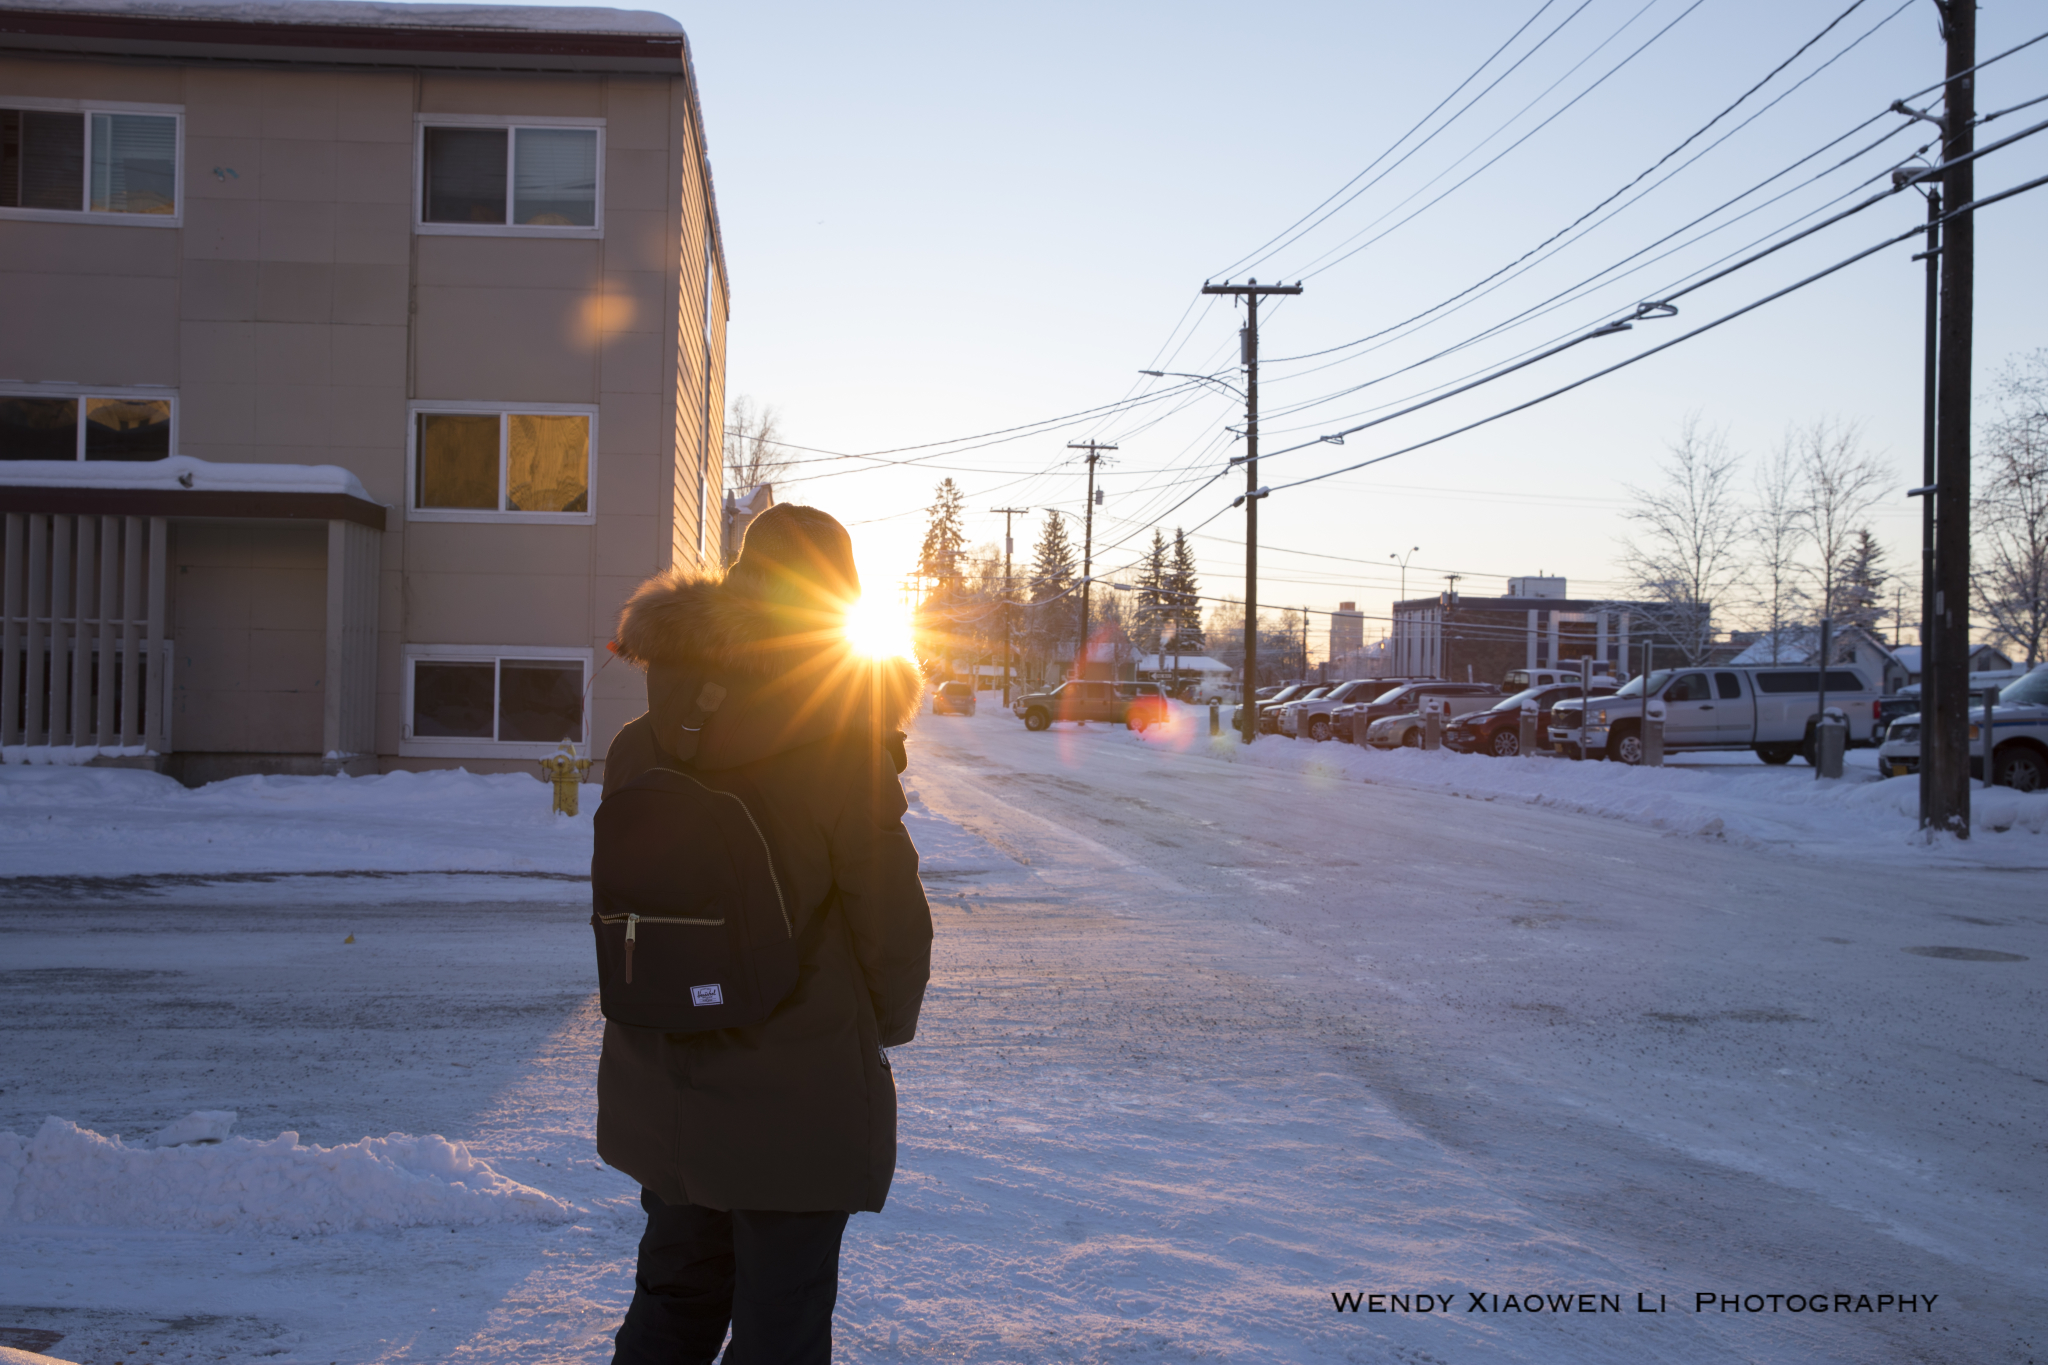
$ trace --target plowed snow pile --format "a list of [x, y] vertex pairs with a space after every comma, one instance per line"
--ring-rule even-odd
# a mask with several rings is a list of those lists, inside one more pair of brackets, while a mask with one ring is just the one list
[[161, 1230], [317, 1234], [435, 1224], [469, 1224], [500, 1221], [549, 1223], [569, 1221], [572, 1206], [550, 1195], [506, 1178], [458, 1144], [438, 1136], [392, 1135], [328, 1147], [300, 1144], [298, 1134], [287, 1130], [268, 1142], [234, 1137], [201, 1145], [143, 1148], [51, 1116], [31, 1139], [0, 1131], [0, 1223], [115, 1226]]
[[[1879, 779], [1872, 768], [1852, 766], [1843, 780], [1817, 781], [1809, 768], [1768, 769], [1743, 755], [1729, 755], [1731, 767], [1630, 767], [1614, 763], [1516, 759], [1412, 749], [1382, 750], [1263, 737], [1251, 746], [1203, 735], [1197, 750], [1215, 758], [1331, 778], [1440, 791], [1485, 800], [1517, 800], [1645, 825], [1673, 832], [1767, 845], [1859, 846], [1863, 849], [1925, 847], [1927, 840], [1918, 829], [1918, 783], [1911, 778]], [[2024, 793], [1972, 783], [1972, 830], [1980, 835], [2048, 835], [2048, 793]], [[2010, 851], [2037, 858], [2041, 846], [2024, 838]], [[1980, 839], [1976, 854], [1988, 854], [1994, 844]]]
[[[552, 814], [549, 787], [529, 776], [447, 770], [353, 778], [249, 776], [188, 789], [168, 777], [146, 771], [0, 764], [0, 877], [235, 873], [366, 872], [464, 872], [585, 877], [591, 858], [592, 816], [602, 797], [597, 785], [583, 786], [578, 817]], [[926, 874], [973, 873], [1012, 866], [1000, 853], [925, 809], [912, 790], [906, 820]]]
[[577, 818], [552, 814], [549, 788], [531, 776], [446, 770], [361, 777], [248, 776], [188, 789], [165, 775], [133, 770], [0, 764], [0, 865], [12, 876], [165, 874], [194, 872], [445, 871], [587, 874], [598, 787], [584, 786]]

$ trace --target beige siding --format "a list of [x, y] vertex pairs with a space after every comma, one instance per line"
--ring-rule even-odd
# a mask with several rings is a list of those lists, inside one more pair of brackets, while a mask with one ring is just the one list
[[326, 655], [325, 523], [174, 522], [169, 562], [170, 614], [167, 633], [177, 646], [173, 669], [172, 729], [178, 749], [202, 752], [282, 754], [320, 753]]
[[[181, 453], [220, 462], [338, 463], [392, 509], [381, 547], [376, 745], [387, 767], [400, 764], [405, 645], [547, 645], [593, 649], [602, 663], [620, 604], [649, 573], [716, 566], [725, 297], [714, 291], [706, 354], [703, 261], [711, 209], [683, 77], [360, 74], [0, 58], [0, 98], [12, 94], [181, 105], [185, 110], [182, 228], [0, 221], [0, 294], [21, 324], [0, 329], [0, 380], [175, 387]], [[325, 528], [308, 525], [178, 524], [170, 588], [179, 649], [176, 739], [181, 751], [318, 753]], [[404, 512], [409, 400], [578, 404], [598, 411], [595, 525], [410, 522]], [[603, 238], [569, 239], [414, 234], [416, 113], [604, 119]], [[600, 671], [593, 692], [593, 752], [645, 704], [640, 676], [618, 664]], [[698, 546], [700, 480], [709, 514], [702, 563]]]

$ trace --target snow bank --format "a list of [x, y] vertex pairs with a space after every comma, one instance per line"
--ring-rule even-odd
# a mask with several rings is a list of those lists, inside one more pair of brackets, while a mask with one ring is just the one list
[[190, 790], [164, 775], [138, 770], [8, 764], [0, 767], [0, 867], [9, 875], [124, 875], [161, 873], [355, 871], [501, 871], [588, 874], [592, 816], [601, 791], [586, 785], [577, 818], [553, 815], [549, 785], [522, 774], [479, 775], [456, 769], [362, 777], [241, 777]]
[[287, 1131], [266, 1142], [234, 1137], [200, 1146], [133, 1147], [52, 1116], [30, 1140], [0, 1130], [0, 1224], [100, 1225], [168, 1230], [318, 1234], [431, 1224], [570, 1221], [571, 1205], [508, 1179], [445, 1137], [396, 1134], [330, 1147], [299, 1144], [298, 1133]]
[[[1207, 741], [1209, 757], [1313, 775], [1434, 790], [1481, 799], [1510, 799], [1633, 822], [1673, 832], [1765, 844], [1811, 844], [1906, 847], [1927, 841], [1918, 828], [1918, 783], [1855, 771], [1840, 781], [1816, 781], [1808, 768], [1769, 769], [1764, 766], [1640, 768], [1604, 762], [1495, 758], [1449, 751], [1373, 750], [1344, 744], [1262, 739], [1246, 747], [1227, 735]], [[2048, 835], [2048, 793], [2021, 793], [1972, 785], [1973, 833]]]
[[[549, 786], [522, 774], [479, 775], [456, 769], [362, 777], [241, 777], [189, 790], [168, 777], [142, 770], [0, 764], [0, 876], [37, 876], [329, 872], [534, 872], [580, 876], [589, 873], [593, 815], [602, 795], [596, 784], [583, 787], [578, 817], [554, 815]], [[1016, 865], [975, 835], [925, 808], [912, 789], [906, 822], [925, 872], [963, 874], [1007, 869]]]

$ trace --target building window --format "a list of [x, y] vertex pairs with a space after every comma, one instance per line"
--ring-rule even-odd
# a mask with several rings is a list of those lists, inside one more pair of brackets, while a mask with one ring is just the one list
[[601, 235], [602, 120], [569, 121], [580, 126], [535, 126], [508, 119], [449, 116], [419, 117], [417, 230], [423, 233], [593, 237]]
[[591, 651], [548, 647], [438, 646], [407, 646], [404, 736], [400, 753], [418, 756], [473, 756], [542, 757], [555, 752], [564, 741], [580, 747], [587, 744], [587, 684], [591, 662]]
[[181, 116], [175, 111], [128, 107], [101, 108], [56, 101], [13, 100], [0, 95], [0, 216], [138, 223], [176, 226], [180, 207]]
[[173, 453], [174, 401], [159, 391], [140, 393], [42, 391], [0, 392], [0, 460], [101, 460], [144, 461], [164, 459]]
[[595, 409], [500, 408], [488, 405], [415, 403], [410, 440], [410, 516], [417, 520], [515, 520], [578, 524], [591, 522], [595, 456]]

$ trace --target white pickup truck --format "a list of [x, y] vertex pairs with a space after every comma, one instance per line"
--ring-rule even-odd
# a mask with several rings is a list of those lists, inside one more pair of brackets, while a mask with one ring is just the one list
[[[1714, 666], [1656, 670], [1649, 675], [1649, 696], [1664, 703], [1664, 747], [1667, 752], [1751, 749], [1767, 764], [1784, 764], [1799, 754], [1813, 760], [1812, 734], [1821, 703], [1819, 668]], [[1642, 761], [1641, 724], [1644, 688], [1639, 676], [1611, 696], [1560, 700], [1551, 711], [1550, 739], [1558, 753], [1574, 758], [1602, 756], [1633, 765]], [[1850, 747], [1874, 745], [1879, 741], [1878, 692], [1858, 668], [1839, 664], [1827, 670], [1827, 705], [1848, 715]]]
[[[2003, 688], [1991, 708], [1990, 744], [1993, 784], [2024, 791], [2048, 790], [2048, 665], [2043, 665]], [[1922, 717], [1916, 712], [1893, 721], [1879, 749], [1880, 771], [1887, 776], [1912, 774], [1919, 768]], [[1982, 777], [1984, 742], [1984, 715], [1974, 693], [1969, 734], [1972, 776]]]

